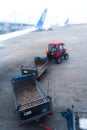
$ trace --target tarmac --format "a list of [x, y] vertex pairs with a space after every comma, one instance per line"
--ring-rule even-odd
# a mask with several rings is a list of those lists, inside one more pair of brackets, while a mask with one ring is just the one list
[[40, 123], [46, 125], [54, 130], [68, 130], [66, 120], [61, 116], [61, 112], [66, 111], [67, 108], [71, 108], [73, 104], [74, 106], [74, 111], [87, 111], [87, 26], [86, 24], [84, 25], [79, 25], [64, 27], [59, 28], [55, 30], [51, 31], [32, 32], [6, 41], [0, 42], [3, 46], [0, 50], [0, 130], [43, 130], [43, 128], [41, 128], [39, 124], [35, 124], [31, 122], [24, 125], [26, 126], [22, 127], [19, 127], [19, 121], [17, 115], [15, 111], [11, 81], [15, 74], [21, 74], [20, 67], [22, 65], [26, 65], [33, 64], [34, 58], [36, 56], [46, 56], [45, 51], [45, 50], [48, 46], [48, 43], [54, 41], [64, 41], [66, 49], [69, 54], [69, 60], [62, 60], [64, 61], [60, 64], [56, 64], [55, 62], [50, 63], [49, 67], [47, 71], [41, 78], [39, 82], [40, 82], [42, 88], [45, 92], [48, 95], [52, 97], [53, 106], [53, 110], [54, 114], [51, 116], [49, 115], [40, 120]]

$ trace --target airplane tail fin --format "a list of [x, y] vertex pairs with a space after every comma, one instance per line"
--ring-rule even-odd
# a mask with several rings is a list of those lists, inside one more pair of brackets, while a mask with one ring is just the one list
[[70, 24], [69, 23], [69, 18], [67, 18], [67, 20], [63, 23], [66, 25]]
[[47, 12], [47, 7], [42, 14], [35, 27], [39, 29], [42, 27], [45, 20], [45, 19]]

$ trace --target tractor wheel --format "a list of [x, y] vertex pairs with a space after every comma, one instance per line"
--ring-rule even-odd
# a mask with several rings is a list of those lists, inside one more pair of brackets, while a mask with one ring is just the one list
[[58, 57], [56, 61], [57, 61], [57, 62], [59, 65], [62, 61], [62, 57]]
[[69, 56], [67, 52], [64, 56], [64, 59], [67, 60], [69, 59]]

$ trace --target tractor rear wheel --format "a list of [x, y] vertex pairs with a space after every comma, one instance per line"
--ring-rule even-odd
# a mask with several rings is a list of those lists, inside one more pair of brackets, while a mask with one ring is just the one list
[[67, 60], [69, 59], [69, 54], [67, 52], [64, 56], [64, 59]]
[[62, 61], [62, 57], [58, 57], [56, 61], [59, 65]]

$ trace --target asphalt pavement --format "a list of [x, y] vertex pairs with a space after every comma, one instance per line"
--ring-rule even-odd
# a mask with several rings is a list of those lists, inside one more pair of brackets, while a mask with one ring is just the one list
[[6, 41], [0, 42], [0, 44], [1, 44], [5, 45], [0, 49], [0, 130], [23, 130], [21, 129], [28, 130], [42, 130], [42, 128], [37, 124], [31, 123], [27, 123], [23, 128], [19, 127], [19, 123], [17, 115], [15, 111], [15, 109], [13, 97], [13, 93], [12, 89], [11, 80], [14, 76], [14, 75], [18, 73], [21, 74], [20, 67], [22, 65], [26, 65], [33, 64], [35, 55], [36, 56], [46, 56], [45, 51], [45, 50], [48, 46], [48, 43], [54, 41], [64, 41], [66, 49], [69, 54], [69, 60], [63, 60], [62, 64], [57, 64], [54, 62], [51, 63], [47, 71], [41, 78], [39, 82], [40, 82], [42, 88], [45, 92], [48, 95], [52, 97], [54, 115], [43, 118], [40, 122], [48, 126], [54, 130], [67, 130], [67, 124], [65, 119], [61, 116], [61, 112], [66, 111], [67, 108], [71, 108], [73, 104], [74, 106], [74, 110], [77, 111], [87, 111], [87, 26], [86, 24], [84, 25], [79, 25], [64, 27], [59, 28], [56, 30], [50, 31], [32, 32]]

